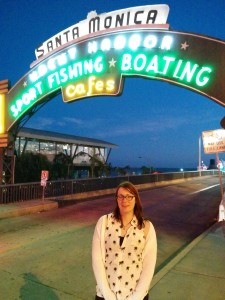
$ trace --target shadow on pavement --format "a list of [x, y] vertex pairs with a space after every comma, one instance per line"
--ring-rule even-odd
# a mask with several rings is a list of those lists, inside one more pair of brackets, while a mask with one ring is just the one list
[[30, 273], [25, 273], [23, 277], [24, 277], [25, 283], [21, 288], [20, 291], [20, 299], [23, 300], [30, 300], [32, 297], [32, 300], [48, 299], [49, 300], [59, 300], [59, 298], [50, 287], [44, 285], [34, 274]]

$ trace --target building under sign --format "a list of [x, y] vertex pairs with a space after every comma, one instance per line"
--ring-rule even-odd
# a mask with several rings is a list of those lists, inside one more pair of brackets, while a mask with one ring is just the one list
[[40, 153], [43, 154], [51, 161], [53, 160], [56, 154], [63, 153], [73, 158], [73, 164], [79, 168], [81, 172], [82, 170], [84, 173], [91, 164], [90, 158], [95, 157], [103, 163], [107, 163], [110, 153], [112, 149], [117, 147], [117, 145], [104, 141], [96, 139], [76, 136], [54, 132], [40, 130], [28, 128], [21, 128], [17, 136], [15, 144], [15, 150], [18, 156], [26, 152]]

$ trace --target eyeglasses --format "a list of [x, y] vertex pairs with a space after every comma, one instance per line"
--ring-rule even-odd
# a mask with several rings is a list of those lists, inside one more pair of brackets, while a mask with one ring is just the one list
[[125, 199], [129, 201], [130, 201], [136, 196], [132, 195], [124, 195], [126, 196], [122, 195], [117, 195], [117, 197], [115, 197], [119, 200], [123, 200]]

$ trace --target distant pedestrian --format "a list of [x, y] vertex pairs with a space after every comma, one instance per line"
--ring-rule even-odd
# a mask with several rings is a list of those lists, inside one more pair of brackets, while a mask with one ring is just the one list
[[97, 283], [95, 300], [148, 300], [148, 292], [155, 268], [157, 251], [157, 244], [155, 231], [151, 222], [143, 218], [143, 213], [142, 206], [139, 194], [137, 190], [133, 184], [129, 182], [123, 182], [118, 187], [116, 191], [116, 206], [113, 212], [107, 215], [102, 216], [98, 221], [95, 228], [92, 245], [92, 264], [95, 277]]

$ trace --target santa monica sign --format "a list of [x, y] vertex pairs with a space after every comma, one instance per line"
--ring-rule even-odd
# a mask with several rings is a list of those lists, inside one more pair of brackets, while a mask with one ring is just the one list
[[120, 28], [126, 26], [130, 27], [134, 25], [145, 24], [158, 24], [160, 25], [165, 24], [168, 16], [169, 8], [167, 5], [151, 5], [147, 6], [143, 6], [130, 8], [97, 15], [96, 11], [93, 11], [88, 14], [87, 19], [80, 22], [64, 30], [46, 41], [35, 50], [36, 57], [37, 59], [42, 57], [48, 53], [70, 42], [74, 42], [73, 43], [81, 38], [89, 35], [96, 32], [100, 32], [106, 30], [111, 30]]
[[61, 92], [64, 103], [92, 96], [109, 95], [118, 95], [122, 93], [124, 76], [140, 76], [151, 79], [158, 79], [184, 87], [206, 96], [225, 107], [225, 87], [224, 83], [225, 77], [224, 73], [225, 65], [225, 45], [224, 41], [196, 34], [171, 31], [166, 23], [168, 12], [168, 6], [164, 5], [157, 6], [142, 6], [114, 12], [97, 16], [95, 13], [89, 13], [88, 19], [79, 23], [51, 38], [40, 46], [35, 51], [37, 59], [31, 66], [30, 71], [20, 79], [14, 87], [9, 91], [7, 96], [8, 114], [6, 128], [8, 129], [19, 119], [26, 115], [32, 107], [48, 100]]

